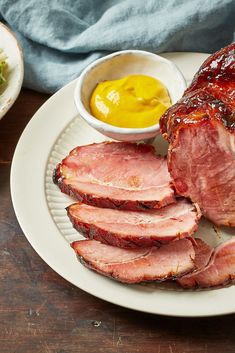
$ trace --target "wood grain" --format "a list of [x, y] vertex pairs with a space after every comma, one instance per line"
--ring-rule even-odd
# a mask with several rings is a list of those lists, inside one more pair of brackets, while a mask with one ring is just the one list
[[16, 103], [6, 116], [0, 122], [0, 271], [0, 353], [7, 353], [115, 353], [210, 353], [235, 353], [235, 315], [224, 316], [215, 318], [185, 319], [149, 315], [125, 309], [105, 302], [89, 295], [68, 283], [59, 276], [44, 263], [35, 252], [27, 241], [22, 232], [15, 217], [10, 198], [9, 178], [10, 174], [10, 165], [15, 147], [20, 135], [28, 121], [38, 108], [48, 97], [44, 95], [24, 89]]

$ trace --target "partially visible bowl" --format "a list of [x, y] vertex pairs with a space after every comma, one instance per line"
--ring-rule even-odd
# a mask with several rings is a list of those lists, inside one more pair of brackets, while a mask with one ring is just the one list
[[136, 50], [125, 50], [108, 55], [91, 63], [81, 74], [77, 81], [74, 96], [75, 103], [79, 113], [87, 123], [104, 135], [120, 141], [136, 141], [149, 139], [154, 137], [160, 132], [159, 123], [146, 128], [123, 128], [114, 126], [103, 122], [99, 120], [91, 114], [89, 103], [92, 92], [98, 83], [107, 80], [112, 80], [119, 79], [125, 76], [133, 74], [144, 74], [159, 79], [167, 88], [173, 105], [182, 96], [186, 87], [186, 83], [182, 74], [175, 64], [168, 60], [158, 55], [149, 52]]
[[3, 50], [7, 57], [6, 61], [8, 65], [6, 76], [6, 82], [0, 88], [0, 119], [3, 117], [13, 104], [17, 98], [21, 88], [22, 84], [24, 71], [23, 62], [23, 57], [22, 50], [13, 32], [6, 26], [0, 22], [0, 50]]

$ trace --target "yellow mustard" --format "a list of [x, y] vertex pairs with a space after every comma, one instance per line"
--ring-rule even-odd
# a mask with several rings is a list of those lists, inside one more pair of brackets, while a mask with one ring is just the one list
[[141, 128], [148, 127], [157, 123], [162, 115], [171, 106], [171, 101], [166, 87], [158, 80], [152, 77], [144, 75], [131, 75], [118, 80], [100, 82], [93, 92], [90, 101], [90, 106], [92, 114], [98, 119], [109, 124], [120, 127], [133, 128]]

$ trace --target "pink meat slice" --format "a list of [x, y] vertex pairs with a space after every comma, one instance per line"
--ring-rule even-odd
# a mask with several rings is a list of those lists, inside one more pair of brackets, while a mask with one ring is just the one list
[[207, 244], [201, 239], [196, 237], [194, 246], [195, 254], [195, 258], [194, 262], [195, 264], [195, 268], [193, 272], [186, 275], [178, 279], [178, 283], [182, 286], [185, 287], [189, 287], [192, 282], [193, 284], [193, 277], [203, 269], [207, 266], [213, 253], [214, 249]]
[[201, 268], [201, 270], [184, 277], [178, 281], [183, 288], [192, 288], [199, 287], [204, 288], [220, 286], [226, 285], [234, 283], [235, 279], [235, 236], [232, 239], [222, 244], [215, 249], [211, 257], [209, 262], [206, 266]]
[[123, 249], [104, 244], [94, 240], [87, 240], [77, 241], [71, 244], [82, 264], [99, 273], [125, 283], [137, 283], [145, 281], [163, 281], [165, 280], [179, 277], [193, 270], [195, 254], [192, 242], [188, 239], [184, 239], [164, 245], [160, 248], [156, 247], [152, 247], [136, 249]]
[[200, 238], [196, 238], [195, 240], [196, 244], [194, 244], [195, 256], [195, 267], [194, 274], [207, 266], [208, 263], [214, 250], [214, 248], [213, 248], [206, 243], [201, 239]]
[[174, 192], [171, 186], [171, 178], [168, 171], [166, 158], [156, 155], [154, 147], [149, 145], [123, 142], [102, 142], [104, 143], [94, 144], [78, 147], [71, 151], [69, 155], [56, 167], [53, 178], [55, 183], [60, 187], [61, 191], [74, 197], [82, 202], [100, 207], [140, 210], [151, 208], [159, 208], [171, 203], [175, 202]]
[[161, 209], [157, 209], [144, 211], [133, 211], [99, 208], [81, 203], [77, 203], [72, 205], [67, 208], [68, 215], [74, 227], [86, 237], [91, 239], [95, 239], [108, 244], [120, 247], [124, 247], [128, 248], [132, 247], [156, 245], [189, 236], [196, 231], [201, 214], [197, 207], [185, 199], [179, 199], [176, 203], [165, 207]]

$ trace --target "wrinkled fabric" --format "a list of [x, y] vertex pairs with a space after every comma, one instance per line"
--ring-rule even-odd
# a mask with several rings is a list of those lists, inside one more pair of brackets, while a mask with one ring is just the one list
[[234, 41], [235, 13], [235, 0], [123, 0], [32, 0], [0, 0], [0, 19], [14, 30], [24, 50], [25, 70], [24, 86], [42, 92], [54, 92], [70, 81], [76, 78], [85, 67], [94, 60], [113, 51], [128, 49], [140, 49], [154, 52], [181, 51], [213, 52]]

